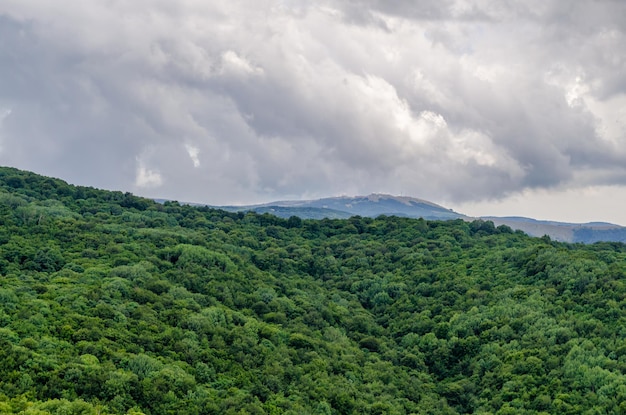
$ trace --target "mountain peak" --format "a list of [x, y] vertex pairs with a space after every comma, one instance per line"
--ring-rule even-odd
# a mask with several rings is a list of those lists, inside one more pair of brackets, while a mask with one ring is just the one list
[[383, 200], [393, 200], [406, 205], [409, 205], [417, 203], [430, 205], [436, 207], [443, 208], [442, 206], [426, 200], [408, 196], [397, 196], [389, 194], [379, 193], [372, 193], [367, 196], [363, 196], [369, 200], [373, 202], [378, 202], [382, 199]]

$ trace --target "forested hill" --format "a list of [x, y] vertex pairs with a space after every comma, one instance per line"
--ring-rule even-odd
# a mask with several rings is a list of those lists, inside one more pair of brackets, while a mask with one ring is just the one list
[[0, 170], [0, 414], [55, 414], [605, 414], [626, 413], [626, 251], [623, 244], [568, 245], [529, 236], [489, 222], [437, 221], [392, 217], [313, 220], [287, 219], [253, 213], [235, 213], [169, 203], [160, 204], [128, 194], [71, 186], [62, 181], [7, 168]]

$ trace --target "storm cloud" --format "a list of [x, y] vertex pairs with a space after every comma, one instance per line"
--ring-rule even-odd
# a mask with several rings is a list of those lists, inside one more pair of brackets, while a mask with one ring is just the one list
[[471, 202], [500, 199], [532, 190], [554, 190], [626, 184], [626, 3], [619, 1], [490, 1], [486, 0], [406, 1], [216, 1], [188, 0], [179, 2], [138, 0], [130, 2], [2, 0], [0, 14], [0, 163], [62, 178], [72, 183], [136, 192], [141, 195], [215, 204], [262, 202], [282, 198], [304, 198], [376, 192], [408, 194], [436, 201]]

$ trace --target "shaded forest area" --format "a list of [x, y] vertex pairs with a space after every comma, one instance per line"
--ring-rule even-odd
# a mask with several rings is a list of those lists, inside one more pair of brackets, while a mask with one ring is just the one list
[[169, 202], [161, 204], [126, 193], [96, 190], [9, 168], [0, 170], [0, 414], [589, 414], [626, 413], [625, 246], [619, 243], [600, 243], [588, 246], [557, 243], [547, 238], [532, 238], [491, 222], [435, 221], [391, 217], [321, 220], [281, 219], [267, 214], [233, 213]]

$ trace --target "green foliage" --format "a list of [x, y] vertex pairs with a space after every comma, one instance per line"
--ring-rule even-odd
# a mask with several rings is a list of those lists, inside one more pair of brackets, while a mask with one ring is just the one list
[[432, 221], [390, 217], [314, 221], [248, 213], [233, 213], [169, 202], [161, 204], [126, 193], [100, 191], [8, 168], [0, 170], [0, 414], [457, 414], [533, 414], [626, 413], [626, 250], [623, 244], [565, 245], [543, 238], [531, 238], [490, 222]]

